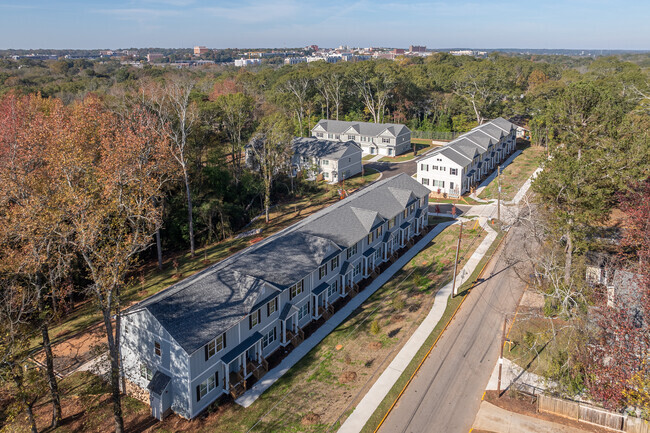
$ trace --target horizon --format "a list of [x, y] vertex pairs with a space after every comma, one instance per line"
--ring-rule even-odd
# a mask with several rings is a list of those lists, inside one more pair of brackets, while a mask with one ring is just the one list
[[[650, 28], [645, 20], [650, 14], [650, 4], [639, 1], [616, 2], [609, 0], [571, 0], [567, 2], [553, 0], [540, 5], [508, 0], [486, 3], [440, 1], [433, 3], [408, 3], [386, 0], [375, 2], [360, 0], [350, 3], [334, 1], [325, 5], [313, 1], [281, 0], [270, 3], [259, 0], [247, 0], [238, 4], [222, 1], [214, 3], [203, 0], [91, 0], [86, 2], [71, 0], [51, 2], [35, 0], [23, 5], [14, 0], [0, 2], [0, 49], [33, 50], [92, 49], [112, 49], [100, 47], [131, 47], [180, 49], [201, 45], [214, 49], [225, 49], [235, 47], [302, 47], [313, 44], [329, 47], [344, 45], [359, 47], [379, 46], [406, 47], [412, 44], [430, 47], [483, 47], [469, 49], [492, 50], [569, 50], [650, 51]], [[514, 43], [524, 48], [503, 48]]]

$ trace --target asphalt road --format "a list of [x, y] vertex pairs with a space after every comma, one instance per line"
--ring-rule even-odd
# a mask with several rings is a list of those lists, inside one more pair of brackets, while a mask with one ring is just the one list
[[455, 433], [468, 433], [480, 405], [480, 401], [499, 356], [499, 347], [505, 314], [514, 312], [526, 285], [515, 275], [513, 267], [506, 264], [506, 257], [523, 251], [523, 228], [513, 227], [501, 248], [502, 252], [489, 263], [483, 275], [483, 280], [469, 295], [455, 317], [422, 367], [380, 429], [381, 433], [422, 433], [426, 432]]
[[401, 173], [405, 173], [411, 176], [415, 174], [417, 170], [417, 161], [425, 156], [418, 156], [415, 160], [399, 163], [381, 162], [372, 162], [364, 164], [364, 168], [372, 168], [379, 171], [383, 173], [382, 178], [387, 178], [395, 176]]

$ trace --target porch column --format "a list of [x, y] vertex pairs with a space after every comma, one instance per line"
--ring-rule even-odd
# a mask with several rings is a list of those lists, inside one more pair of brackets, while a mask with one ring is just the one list
[[230, 371], [230, 364], [228, 363], [229, 364], [225, 364], [225, 370], [224, 368], [225, 374], [225, 391], [228, 392], [230, 387], [229, 379]]
[[243, 372], [243, 376], [245, 380], [247, 374], [246, 367], [246, 351], [241, 355], [240, 356], [240, 362], [243, 367], [242, 366]]

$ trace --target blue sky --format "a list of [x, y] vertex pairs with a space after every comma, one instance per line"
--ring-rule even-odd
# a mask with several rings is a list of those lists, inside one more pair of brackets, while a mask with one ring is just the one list
[[0, 0], [0, 48], [78, 48], [189, 47], [200, 44], [213, 48], [240, 47], [294, 47], [312, 44], [329, 47], [342, 45], [407, 47], [411, 44], [423, 44], [433, 48], [469, 47], [476, 48], [531, 48], [650, 49], [650, 1], [570, 0], [508, 1], [409, 1], [273, 0], [206, 1], [200, 0], [65, 0]]

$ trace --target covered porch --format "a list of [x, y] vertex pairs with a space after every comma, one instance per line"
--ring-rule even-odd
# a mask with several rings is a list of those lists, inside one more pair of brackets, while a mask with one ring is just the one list
[[256, 332], [243, 341], [221, 358], [225, 366], [224, 383], [224, 388], [233, 398], [237, 398], [245, 392], [247, 388], [247, 380], [252, 376], [259, 380], [268, 370], [268, 364], [262, 355], [262, 349], [261, 345], [262, 337], [262, 333]]

